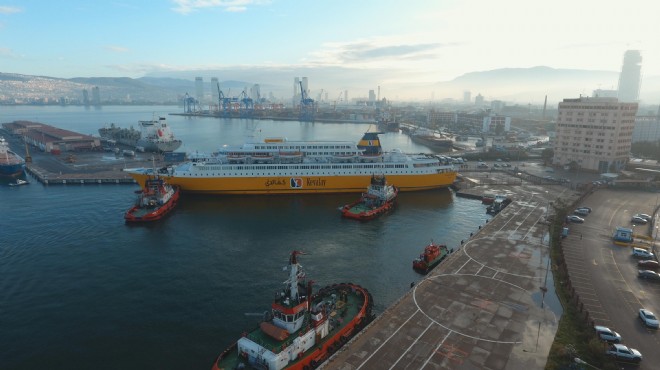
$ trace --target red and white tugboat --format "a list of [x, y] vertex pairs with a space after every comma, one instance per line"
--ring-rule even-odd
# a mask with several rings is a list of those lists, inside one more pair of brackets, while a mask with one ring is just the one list
[[124, 217], [127, 223], [133, 223], [155, 221], [164, 217], [175, 208], [179, 198], [180, 191], [178, 187], [167, 184], [164, 180], [157, 176], [147, 179], [143, 189], [136, 192], [138, 195], [134, 206], [127, 211]]
[[265, 369], [272, 370], [289, 369], [304, 370], [316, 368], [373, 319], [371, 312], [373, 304], [371, 295], [366, 289], [351, 283], [340, 283], [325, 287], [312, 294], [312, 282], [305, 283], [305, 273], [296, 258], [303, 252], [293, 251], [289, 259], [289, 278], [284, 283], [284, 288], [278, 292], [269, 312], [259, 327], [248, 333], [244, 333], [242, 337], [219, 356], [212, 367], [213, 370], [248, 369]]
[[417, 258], [413, 260], [413, 269], [418, 272], [423, 274], [427, 273], [435, 267], [450, 253], [446, 245], [434, 244], [432, 240], [431, 240], [430, 244], [426, 246], [423, 253]]
[[393, 209], [395, 205], [395, 201], [399, 191], [397, 187], [387, 184], [384, 175], [372, 175], [371, 182], [365, 194], [364, 192], [359, 200], [350, 204], [343, 206], [341, 210], [343, 217], [359, 220], [371, 220]]

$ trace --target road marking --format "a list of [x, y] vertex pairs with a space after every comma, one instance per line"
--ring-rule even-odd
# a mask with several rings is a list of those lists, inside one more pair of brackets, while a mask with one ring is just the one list
[[390, 367], [390, 369], [393, 369], [399, 362], [412, 348], [418, 341], [431, 327], [434, 323], [432, 321], [426, 328], [410, 345], [401, 355]]
[[[379, 346], [374, 350], [372, 354], [365, 359], [357, 368], [358, 369], [362, 368], [362, 366], [374, 356], [392, 337], [398, 333], [401, 328], [411, 320], [413, 316], [415, 316], [417, 312], [420, 312], [419, 305], [416, 304], [417, 308], [417, 310], [403, 323]], [[413, 296], [414, 298], [414, 293]]]

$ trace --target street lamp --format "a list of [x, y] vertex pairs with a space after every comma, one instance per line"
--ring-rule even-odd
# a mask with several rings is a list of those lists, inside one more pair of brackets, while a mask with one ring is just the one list
[[574, 358], [575, 363], [582, 364], [580, 365], [585, 365], [591, 368], [597, 369], [601, 370], [599, 368], [588, 363], [579, 358], [575, 357], [577, 358]]

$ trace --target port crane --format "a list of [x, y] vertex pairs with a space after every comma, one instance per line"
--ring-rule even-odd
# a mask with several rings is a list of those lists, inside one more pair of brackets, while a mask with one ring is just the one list
[[306, 92], [303, 87], [302, 81], [299, 82], [301, 93], [300, 112], [300, 116], [299, 120], [305, 122], [314, 122], [315, 118], [315, 104], [314, 100], [308, 97]]
[[184, 106], [184, 113], [196, 113], [197, 111], [197, 103], [198, 103], [196, 99], [192, 97], [186, 92], [186, 93], [183, 100]]
[[230, 115], [230, 98], [225, 97], [222, 91], [221, 91], [219, 83], [217, 83], [218, 97], [218, 101], [219, 113], [221, 117], [229, 117]]
[[240, 107], [239, 113], [240, 117], [245, 118], [252, 118], [254, 111], [254, 103], [253, 99], [248, 96], [246, 90], [243, 90], [241, 94], [239, 95]]

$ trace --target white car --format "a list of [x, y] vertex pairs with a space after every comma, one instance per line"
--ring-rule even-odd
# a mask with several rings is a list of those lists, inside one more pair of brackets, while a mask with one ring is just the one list
[[622, 340], [621, 335], [607, 327], [603, 326], [598, 326], [597, 324], [594, 328], [596, 332], [600, 339], [605, 341], [618, 343]]
[[615, 357], [616, 359], [630, 361], [638, 362], [642, 360], [642, 354], [637, 350], [633, 348], [630, 348], [624, 345], [620, 344], [610, 344], [606, 352], [607, 355]]
[[640, 258], [648, 259], [652, 259], [655, 257], [653, 253], [645, 249], [641, 248], [633, 247], [632, 252], [632, 256]]
[[639, 215], [636, 215], [631, 218], [631, 222], [637, 224], [645, 224], [648, 222], [647, 220], [643, 218], [638, 216]]
[[644, 323], [644, 325], [650, 328], [654, 328], [656, 329], [658, 328], [660, 324], [656, 316], [650, 311], [643, 308], [639, 310], [639, 316], [640, 320]]
[[647, 221], [648, 222], [650, 222], [652, 218], [650, 215], [641, 213], [642, 214], [637, 214], [634, 216], [639, 217]]
[[584, 222], [584, 218], [574, 215], [570, 215], [566, 217], [568, 222], [578, 223], [582, 223]]
[[587, 209], [581, 208], [577, 208], [579, 209], [575, 209], [573, 213], [577, 215], [584, 216], [590, 215], [588, 214], [590, 213]]

